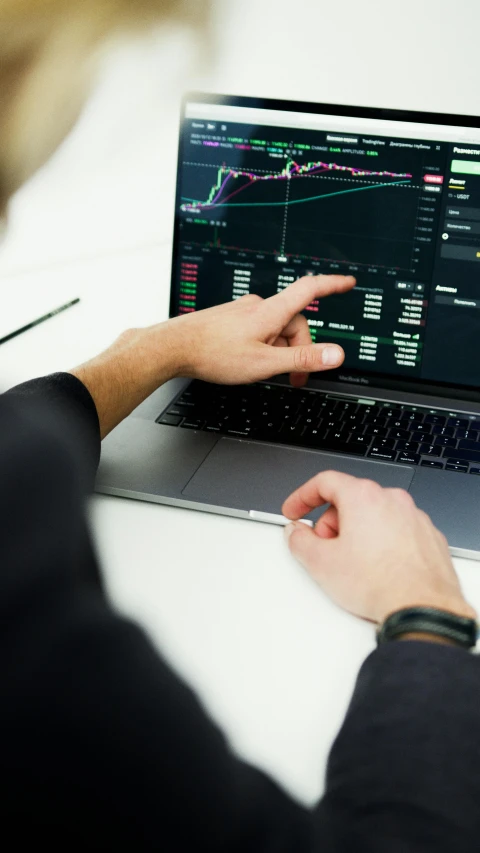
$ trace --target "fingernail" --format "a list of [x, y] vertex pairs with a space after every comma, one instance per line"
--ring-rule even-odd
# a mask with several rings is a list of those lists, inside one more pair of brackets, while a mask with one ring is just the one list
[[292, 523], [290, 523], [284, 527], [284, 535], [286, 542], [288, 542], [296, 526]]
[[340, 349], [335, 346], [328, 346], [323, 349], [322, 354], [322, 363], [325, 365], [331, 366], [336, 364], [340, 361], [341, 355]]

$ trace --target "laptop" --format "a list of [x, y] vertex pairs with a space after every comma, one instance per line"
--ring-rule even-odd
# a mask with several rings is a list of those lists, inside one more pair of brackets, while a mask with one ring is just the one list
[[[287, 375], [249, 386], [225, 387], [187, 379], [173, 380], [156, 391], [104, 440], [96, 488], [99, 492], [283, 525], [282, 502], [294, 489], [321, 470], [333, 469], [378, 481], [382, 486], [405, 488], [446, 535], [453, 555], [480, 557], [480, 120], [472, 117], [193, 93], [184, 98], [181, 121], [174, 226], [170, 317], [189, 313], [253, 293], [266, 297], [281, 291], [302, 275], [322, 273], [354, 274], [358, 282], [353, 291], [311, 303], [305, 311], [313, 341], [341, 343], [346, 362], [336, 371], [312, 375], [304, 389], [291, 388]], [[322, 509], [308, 516], [314, 523]]]

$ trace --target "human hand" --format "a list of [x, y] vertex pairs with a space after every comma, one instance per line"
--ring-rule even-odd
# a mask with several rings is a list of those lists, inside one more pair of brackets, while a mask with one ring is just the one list
[[290, 373], [292, 385], [299, 386], [304, 385], [310, 372], [331, 369], [340, 365], [344, 358], [343, 348], [335, 344], [312, 344], [308, 324], [301, 312], [315, 299], [350, 290], [356, 283], [352, 276], [331, 275], [303, 277], [278, 294], [267, 299], [251, 294], [232, 302], [179, 317], [169, 321], [170, 330], [174, 335], [178, 363], [177, 374], [223, 384], [252, 383], [281, 373]]
[[[286, 372], [292, 372], [292, 383], [298, 386], [305, 384], [309, 372], [324, 370], [341, 365], [344, 357], [342, 348], [333, 344], [312, 344], [307, 322], [300, 312], [316, 298], [346, 291], [354, 286], [355, 278], [340, 276], [303, 277], [282, 292], [266, 300], [252, 294], [236, 301], [176, 318], [145, 328], [128, 329], [103, 353], [71, 371], [88, 389], [96, 405], [102, 439], [163, 383], [175, 377], [184, 376], [225, 384], [250, 383]], [[331, 359], [323, 360], [327, 352]]]
[[327, 503], [331, 504], [312, 530], [303, 523], [288, 525], [285, 529], [290, 551], [303, 565], [312, 577], [333, 601], [345, 609], [368, 620], [380, 623], [391, 613], [409, 606], [431, 606], [475, 619], [476, 613], [465, 600], [449, 554], [447, 541], [425, 513], [417, 508], [409, 494], [401, 489], [384, 489], [374, 482], [328, 470], [319, 474], [291, 494], [283, 504], [282, 512], [289, 519], [298, 520], [315, 508]]

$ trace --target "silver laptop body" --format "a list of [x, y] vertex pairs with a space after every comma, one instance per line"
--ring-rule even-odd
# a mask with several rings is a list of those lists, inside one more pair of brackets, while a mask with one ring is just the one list
[[477, 559], [480, 555], [480, 298], [478, 294], [480, 263], [480, 121], [470, 117], [196, 94], [184, 99], [180, 135], [171, 294], [171, 317], [197, 310], [254, 292], [264, 297], [277, 293], [301, 275], [332, 272], [356, 275], [358, 285], [351, 293], [326, 299], [305, 309], [313, 340], [338, 342], [345, 348], [346, 361], [340, 370], [312, 376], [305, 389], [291, 389], [286, 376], [248, 387], [220, 388], [184, 379], [171, 381], [154, 393], [104, 440], [96, 489], [102, 493], [282, 524], [281, 505], [292, 490], [321, 470], [334, 469], [407, 489], [447, 537], [453, 554]]

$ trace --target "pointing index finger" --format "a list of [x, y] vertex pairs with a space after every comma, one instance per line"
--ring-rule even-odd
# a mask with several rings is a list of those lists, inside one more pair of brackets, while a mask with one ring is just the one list
[[278, 320], [285, 325], [294, 315], [303, 311], [314, 299], [324, 297], [334, 293], [342, 293], [352, 289], [357, 280], [352, 276], [334, 275], [318, 275], [316, 276], [304, 276], [290, 285], [281, 292], [265, 300], [264, 305], [270, 316], [274, 310]]

